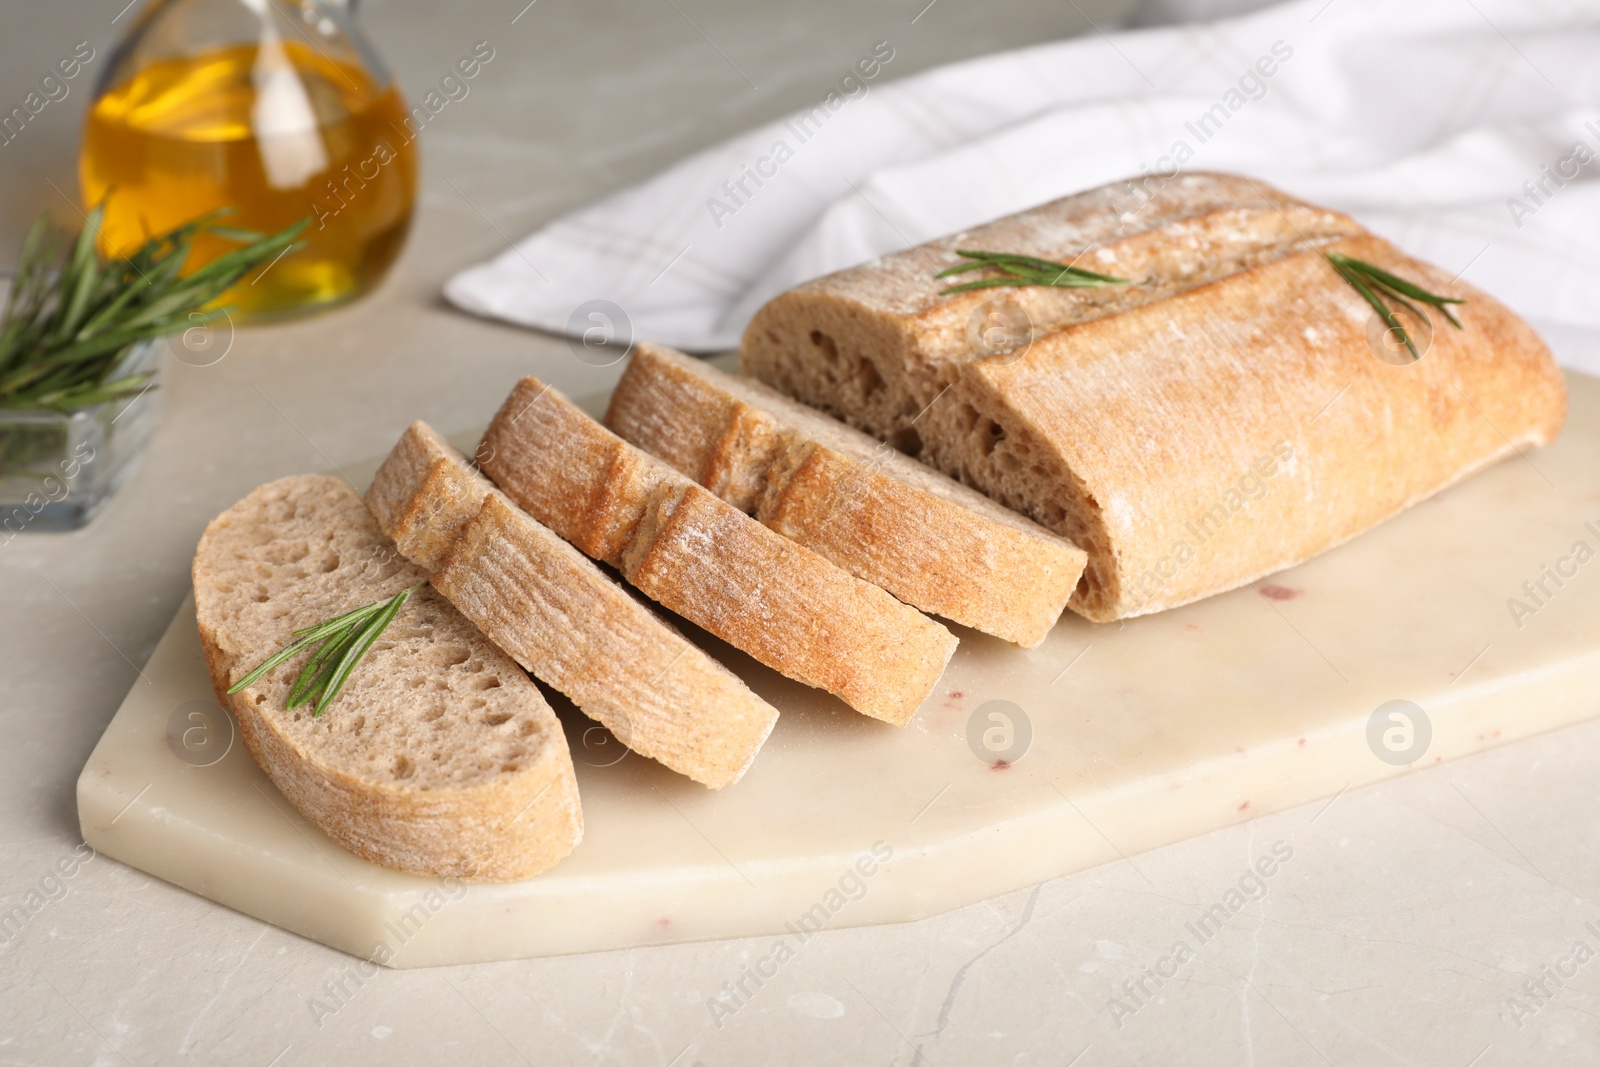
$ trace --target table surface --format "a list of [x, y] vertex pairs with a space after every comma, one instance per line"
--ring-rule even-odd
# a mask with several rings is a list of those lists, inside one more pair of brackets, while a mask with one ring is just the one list
[[[101, 856], [83, 861], [73, 790], [78, 771], [185, 593], [191, 548], [207, 520], [259, 481], [382, 453], [413, 417], [451, 431], [482, 423], [518, 375], [533, 372], [578, 395], [607, 387], [615, 373], [576, 361], [561, 340], [468, 318], [441, 303], [441, 281], [556, 214], [744, 127], [813, 100], [873, 41], [894, 40], [898, 72], [1111, 23], [1119, 2], [1012, 0], [987, 5], [910, 3], [543, 0], [512, 24], [521, 3], [369, 3], [363, 19], [404, 87], [418, 93], [481, 39], [496, 47], [497, 60], [424, 134], [421, 208], [409, 247], [388, 283], [362, 303], [303, 323], [240, 332], [226, 359], [205, 369], [172, 362], [160, 425], [141, 471], [89, 529], [68, 535], [25, 535], [0, 548], [0, 676], [7, 685], [0, 712], [0, 911], [45, 900], [0, 946], [0, 1064], [155, 1063], [493, 1062], [671, 1064], [821, 1063], [1210, 1064], [1233, 1063], [1578, 1064], [1600, 1059], [1600, 985], [1587, 960], [1600, 948], [1600, 910], [1584, 896], [1600, 861], [1598, 721], [1519, 743], [912, 924], [816, 934], [733, 1018], [714, 1019], [707, 1002], [771, 948], [757, 939], [411, 972], [374, 971], [347, 956], [210, 903]], [[73, 218], [73, 149], [89, 79], [83, 78], [0, 156], [0, 267], [40, 209]], [[106, 57], [124, 0], [10, 5], [0, 43], [0, 102], [7, 108], [81, 39]], [[1168, 980], [1146, 976], [1192, 922], [1280, 840], [1294, 851], [1259, 899]], [[1600, 367], [1600, 337], [1546, 331], [1565, 363]]]

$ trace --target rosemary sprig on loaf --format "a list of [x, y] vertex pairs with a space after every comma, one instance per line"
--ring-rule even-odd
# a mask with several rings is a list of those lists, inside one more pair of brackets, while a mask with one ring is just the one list
[[1393, 301], [1421, 320], [1425, 320], [1424, 313], [1406, 298], [1436, 307], [1457, 330], [1464, 328], [1447, 305], [1465, 303], [1464, 299], [1441, 297], [1368, 262], [1338, 253], [1328, 252], [1325, 256], [1342, 278], [1363, 297], [1412, 355], [1413, 362], [1421, 358], [1421, 354], [1397, 314], [1385, 301]]
[[1067, 288], [1085, 288], [1129, 284], [1127, 279], [1096, 273], [1070, 265], [1019, 254], [970, 250], [957, 250], [956, 255], [972, 261], [951, 267], [939, 272], [935, 277], [944, 278], [974, 270], [993, 269], [999, 271], [1000, 276], [953, 285], [943, 290], [940, 296], [978, 289], [1006, 286], [1018, 287], [1035, 286]]

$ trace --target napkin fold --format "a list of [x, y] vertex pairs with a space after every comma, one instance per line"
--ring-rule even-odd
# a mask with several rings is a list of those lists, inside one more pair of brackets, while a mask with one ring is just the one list
[[1592, 3], [1506, 0], [1298, 0], [1229, 20], [1086, 36], [962, 62], [893, 81], [896, 41], [879, 43], [814, 106], [690, 156], [657, 176], [551, 222], [497, 258], [457, 274], [446, 284], [447, 299], [468, 311], [554, 332], [583, 334], [598, 300], [620, 307], [627, 335], [700, 352], [736, 348], [743, 327], [766, 300], [801, 281], [1087, 188], [1140, 175], [1223, 169], [1258, 177], [1297, 196], [1347, 212], [1408, 250], [1497, 295], [1525, 317], [1600, 330], [1600, 140], [1600, 24]]

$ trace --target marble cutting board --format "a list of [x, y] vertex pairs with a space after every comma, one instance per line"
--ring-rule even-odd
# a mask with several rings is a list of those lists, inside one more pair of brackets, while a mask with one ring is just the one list
[[[1068, 614], [1040, 648], [1025, 652], [969, 630], [936, 692], [903, 731], [859, 716], [833, 699], [780, 677], [705, 634], [695, 635], [782, 713], [778, 726], [745, 779], [716, 794], [624, 750], [600, 728], [555, 696], [574, 753], [587, 831], [582, 845], [554, 871], [521, 883], [471, 886], [392, 873], [344, 852], [298, 815], [254, 765], [211, 695], [189, 602], [182, 607], [81, 773], [77, 789], [82, 834], [96, 850], [233, 908], [347, 952], [398, 967], [456, 964], [704, 939], [772, 935], [797, 948], [810, 929], [912, 920], [1589, 717], [1600, 711], [1600, 419], [1600, 381], [1571, 374], [1572, 419], [1557, 446], [1506, 461], [1341, 548], [1256, 586], [1129, 623], [1096, 626]], [[1537, 605], [1523, 588], [1544, 579]], [[1510, 597], [1535, 610], [1512, 615]], [[1569, 572], [1558, 587], [1544, 568]]]

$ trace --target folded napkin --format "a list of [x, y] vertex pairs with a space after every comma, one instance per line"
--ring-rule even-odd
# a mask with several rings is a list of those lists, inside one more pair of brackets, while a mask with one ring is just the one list
[[1600, 30], [1592, 4], [1501, 0], [1300, 0], [1224, 21], [1080, 37], [964, 62], [893, 81], [895, 41], [871, 49], [818, 105], [689, 157], [658, 176], [550, 223], [503, 255], [451, 278], [445, 294], [463, 309], [555, 332], [582, 332], [591, 320], [575, 311], [600, 299], [622, 308], [633, 336], [700, 352], [733, 348], [754, 311], [774, 295], [806, 279], [1089, 187], [1148, 173], [1223, 169], [1259, 177], [1297, 196], [1349, 212], [1372, 229], [1500, 297], [1526, 317], [1600, 329], [1600, 90]]

